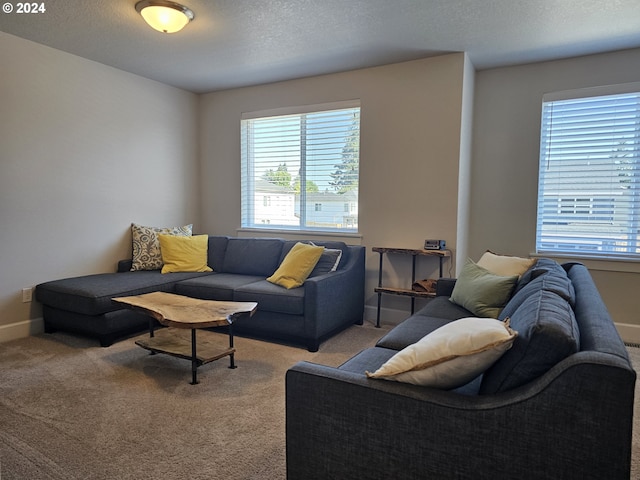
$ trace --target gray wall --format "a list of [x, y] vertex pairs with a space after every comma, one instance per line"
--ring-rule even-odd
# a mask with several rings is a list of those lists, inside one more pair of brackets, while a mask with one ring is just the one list
[[[375, 305], [374, 288], [377, 282], [378, 254], [370, 250], [375, 246], [421, 248], [426, 238], [444, 238], [453, 250], [457, 250], [458, 186], [462, 137], [468, 129], [462, 130], [464, 69], [472, 69], [464, 54], [457, 53], [433, 58], [335, 74], [212, 93], [203, 96], [201, 106], [203, 224], [207, 232], [228, 235], [260, 235], [255, 232], [240, 232], [240, 119], [242, 113], [282, 107], [361, 99], [360, 175], [359, 190], [359, 237], [337, 237], [351, 244], [361, 244], [367, 246], [367, 304]], [[392, 286], [410, 287], [411, 268], [407, 258], [393, 258], [385, 272], [385, 282]], [[386, 297], [383, 305], [405, 318], [409, 303], [407, 298]], [[420, 262], [419, 278], [432, 277], [437, 270], [437, 260]], [[314, 234], [304, 233], [297, 238], [313, 238]], [[470, 110], [470, 93], [467, 87], [467, 110]], [[267, 232], [271, 236], [282, 236], [281, 232]]]
[[[526, 256], [535, 250], [535, 236], [541, 105], [543, 93], [596, 86], [635, 82], [640, 79], [640, 49], [563, 60], [480, 71], [476, 73], [474, 128], [473, 139], [469, 251], [471, 258], [477, 259], [486, 248], [501, 253]], [[640, 283], [640, 265], [626, 262], [583, 261], [590, 269], [605, 302], [624, 337], [633, 341], [639, 341]]]
[[0, 278], [0, 340], [25, 335], [39, 326], [30, 320], [41, 316], [36, 303], [22, 303], [21, 290], [45, 281], [83, 274], [115, 271], [117, 259], [131, 256], [130, 224], [170, 225], [198, 222], [197, 96], [186, 92], [0, 32], [0, 198], [0, 256], [2, 263]]
[[[425, 238], [444, 238], [457, 255], [444, 271], [455, 276], [455, 267], [467, 256], [477, 259], [486, 248], [504, 254], [527, 255], [534, 249], [540, 107], [543, 92], [634, 81], [640, 79], [640, 50], [474, 72], [466, 56], [460, 53], [399, 64], [208, 94], [198, 96], [0, 32], [0, 106], [0, 217], [5, 228], [0, 229], [0, 341], [37, 330], [40, 313], [35, 303], [21, 303], [21, 289], [52, 279], [114, 270], [118, 259], [130, 256], [130, 222], [167, 226], [195, 222], [197, 231], [230, 235], [255, 235], [238, 230], [240, 205], [239, 125], [241, 112], [359, 98], [362, 106], [360, 236], [339, 238], [367, 247], [367, 290], [368, 321], [374, 312], [378, 257], [370, 249], [374, 246], [420, 247]], [[627, 339], [637, 341], [640, 277], [635, 263], [587, 262], [610, 310]], [[385, 283], [407, 287], [410, 264], [406, 259], [396, 258], [385, 268]], [[387, 318], [407, 316], [408, 299], [384, 297]], [[435, 275], [435, 263], [426, 261], [418, 269], [419, 279]]]

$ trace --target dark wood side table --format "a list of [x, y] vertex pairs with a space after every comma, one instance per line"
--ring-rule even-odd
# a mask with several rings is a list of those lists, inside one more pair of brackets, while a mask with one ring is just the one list
[[382, 294], [390, 294], [411, 297], [411, 314], [413, 314], [415, 309], [415, 297], [428, 298], [435, 296], [433, 293], [416, 291], [408, 289], [389, 287], [382, 285], [383, 260], [385, 254], [412, 255], [412, 267], [411, 286], [415, 282], [416, 268], [416, 261], [417, 257], [434, 257], [439, 259], [439, 277], [443, 277], [443, 263], [445, 258], [451, 257], [451, 250], [445, 250], [408, 249], [403, 248], [373, 247], [373, 251], [379, 253], [379, 267], [378, 286], [374, 289], [378, 296], [377, 305], [377, 314], [376, 327], [380, 327], [380, 320], [381, 300]]

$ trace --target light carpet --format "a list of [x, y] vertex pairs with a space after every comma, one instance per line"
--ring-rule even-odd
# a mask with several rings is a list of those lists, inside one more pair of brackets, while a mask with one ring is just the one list
[[[367, 323], [352, 327], [321, 345], [320, 352], [310, 353], [303, 349], [244, 338], [236, 338], [238, 369], [229, 370], [227, 357], [199, 368], [200, 385], [190, 385], [190, 362], [163, 355], [151, 355], [128, 339], [102, 349], [92, 341], [60, 333], [36, 336], [0, 344], [0, 476], [1, 480], [152, 479], [239, 479], [282, 480], [286, 479], [285, 456], [285, 437], [284, 378], [286, 370], [301, 359], [335, 367], [362, 349], [374, 344], [390, 327], [379, 329]], [[640, 478], [640, 430], [635, 427], [633, 448], [634, 464], [631, 478]], [[628, 347], [636, 370], [640, 367], [640, 349]], [[226, 344], [227, 336], [220, 334], [221, 347]], [[640, 398], [636, 385], [636, 407]]]
[[[318, 353], [310, 353], [304, 349], [239, 337], [235, 338], [237, 369], [230, 369], [228, 356], [198, 369], [199, 385], [191, 385], [190, 362], [166, 355], [153, 355], [136, 345], [133, 337], [103, 349], [93, 341], [61, 333], [36, 336], [0, 344], [0, 479], [65, 479], [191, 479], [282, 479], [286, 477], [285, 452], [285, 372], [299, 360], [337, 366], [362, 349], [374, 344], [388, 329], [367, 324], [354, 326], [322, 344]], [[227, 347], [228, 337], [219, 333], [220, 347]]]

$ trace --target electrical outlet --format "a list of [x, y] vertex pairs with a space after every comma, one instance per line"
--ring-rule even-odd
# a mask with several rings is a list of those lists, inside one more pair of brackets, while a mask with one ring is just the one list
[[33, 288], [31, 287], [27, 287], [22, 289], [22, 302], [24, 303], [28, 303], [32, 301]]

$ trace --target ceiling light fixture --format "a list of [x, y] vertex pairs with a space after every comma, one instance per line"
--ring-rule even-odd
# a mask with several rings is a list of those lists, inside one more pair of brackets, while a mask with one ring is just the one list
[[195, 16], [192, 10], [176, 2], [166, 0], [143, 0], [136, 3], [135, 8], [149, 25], [156, 30], [165, 33], [174, 33], [179, 31], [191, 21]]

